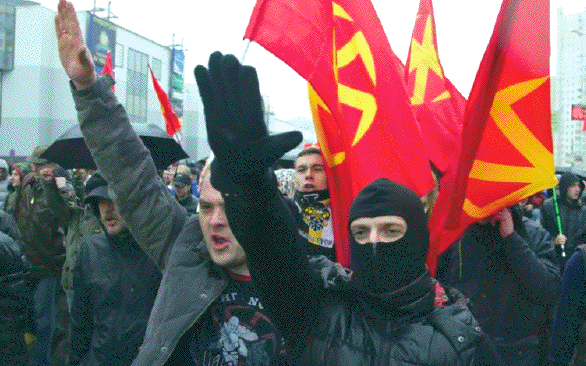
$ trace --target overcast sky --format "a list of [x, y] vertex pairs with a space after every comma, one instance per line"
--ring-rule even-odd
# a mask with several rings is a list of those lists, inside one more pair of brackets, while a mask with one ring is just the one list
[[[121, 26], [164, 45], [171, 45], [175, 32], [175, 43], [182, 43], [186, 49], [185, 83], [195, 83], [193, 69], [196, 64], [206, 64], [209, 54], [216, 50], [234, 54], [240, 58], [245, 48], [245, 43], [242, 39], [256, 0], [210, 0], [202, 1], [168, 0], [153, 2], [134, 0], [111, 0], [111, 12], [119, 18], [111, 20]], [[469, 94], [475, 75], [491, 34], [502, 0], [471, 1], [467, 0], [433, 0], [437, 31], [439, 55], [445, 74], [466, 98]], [[257, 67], [262, 93], [269, 96], [273, 110], [278, 118], [288, 120], [297, 117], [310, 117], [307, 95], [306, 82], [287, 66], [253, 42], [246, 53], [245, 63]], [[392, 49], [401, 60], [406, 60], [419, 0], [371, 0], [382, 23]], [[571, 0], [551, 0], [551, 18], [552, 34], [555, 39], [556, 9], [563, 6], [568, 13], [586, 10], [583, 1]], [[90, 10], [94, 5], [94, 0], [74, 0], [73, 3], [77, 10]], [[56, 10], [57, 0], [36, 0], [48, 8]], [[96, 7], [108, 8], [108, 0], [95, 0]], [[556, 49], [552, 38], [552, 51]], [[105, 17], [106, 13], [102, 11], [99, 16]], [[550, 72], [556, 73], [553, 65]], [[148, 4], [157, 4], [153, 8]]]

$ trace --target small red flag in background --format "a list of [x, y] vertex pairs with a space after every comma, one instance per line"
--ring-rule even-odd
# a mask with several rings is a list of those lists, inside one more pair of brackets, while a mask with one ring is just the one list
[[461, 136], [463, 115], [465, 110], [466, 100], [456, 89], [445, 76], [439, 58], [432, 2], [431, 0], [420, 0], [419, 8], [412, 36], [411, 45], [408, 56], [405, 71], [408, 92], [422, 132], [423, 141], [430, 157], [430, 161], [443, 175], [452, 161], [458, 159], [456, 146]]
[[586, 108], [585, 106], [577, 105], [572, 105], [571, 114], [571, 118], [574, 120], [586, 120]]
[[572, 120], [580, 120], [584, 121], [583, 130], [586, 131], [586, 106], [582, 105], [572, 105], [571, 110], [571, 116]]
[[494, 30], [473, 85], [465, 113], [461, 143], [458, 147], [461, 152], [457, 165], [449, 168], [447, 176], [430, 217], [430, 248], [427, 262], [431, 272], [435, 274], [438, 257], [464, 232], [469, 225], [538, 192], [556, 185], [551, 124], [549, 63], [550, 50], [549, 35], [549, 0], [503, 0]]
[[162, 88], [154, 75], [153, 71], [149, 68], [154, 88], [161, 106], [161, 111], [165, 120], [166, 126], [166, 131], [169, 136], [175, 137], [181, 128], [181, 123], [178, 117], [174, 111], [166, 93]]
[[[112, 60], [111, 51], [107, 51], [107, 52], [103, 68], [100, 74], [100, 76], [109, 75], [114, 81], [115, 79], [114, 70]], [[113, 85], [112, 84], [111, 88], [114, 93], [115, 91], [115, 86]]]
[[407, 95], [402, 64], [392, 51], [374, 8], [369, 0], [258, 0], [244, 37], [256, 42], [282, 60], [308, 81], [310, 99], [317, 136], [325, 159], [331, 200], [337, 261], [347, 267], [350, 262], [348, 243], [348, 212], [354, 196], [371, 181], [383, 177], [407, 185], [422, 197], [434, 187], [428, 156], [422, 150], [421, 133]]

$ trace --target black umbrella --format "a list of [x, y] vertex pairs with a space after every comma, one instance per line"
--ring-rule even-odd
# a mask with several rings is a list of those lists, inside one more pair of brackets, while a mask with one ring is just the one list
[[[41, 157], [58, 164], [66, 169], [80, 168], [91, 169], [96, 169], [93, 159], [87, 147], [79, 126], [76, 124], [59, 136], [53, 144], [49, 146], [45, 152], [41, 154]], [[152, 124], [147, 124], [131, 123], [132, 127], [142, 140], [144, 144], [149, 150], [157, 168], [161, 170], [165, 169], [172, 163], [188, 157], [182, 147], [159, 126]]]

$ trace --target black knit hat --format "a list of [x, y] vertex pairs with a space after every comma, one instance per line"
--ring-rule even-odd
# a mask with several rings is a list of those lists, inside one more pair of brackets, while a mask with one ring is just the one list
[[357, 243], [350, 234], [351, 268], [362, 287], [373, 293], [391, 292], [410, 283], [425, 271], [425, 262], [429, 245], [429, 236], [426, 217], [423, 205], [417, 194], [407, 187], [387, 179], [377, 179], [368, 185], [357, 195], [352, 204], [349, 215], [349, 225], [358, 218], [373, 218], [383, 216], [398, 216], [404, 219], [407, 225], [407, 229], [404, 236], [398, 240], [387, 243]]
[[84, 203], [91, 205], [96, 215], [99, 216], [98, 205], [99, 199], [112, 199], [108, 191], [108, 186], [107, 182], [99, 171], [96, 171], [87, 181], [85, 186], [86, 194], [84, 201]]
[[188, 175], [183, 173], [178, 173], [173, 179], [173, 185], [179, 187], [184, 187], [192, 184], [192, 179]]

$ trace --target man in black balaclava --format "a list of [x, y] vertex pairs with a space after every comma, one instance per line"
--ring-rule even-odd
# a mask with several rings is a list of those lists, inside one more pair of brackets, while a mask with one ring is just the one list
[[584, 184], [577, 175], [566, 171], [559, 180], [559, 191], [558, 204], [561, 233], [559, 230], [555, 205], [553, 197], [546, 199], [541, 208], [541, 224], [551, 235], [555, 240], [556, 250], [561, 270], [572, 254], [577, 245], [586, 242], [586, 208], [580, 202], [580, 197], [584, 189]]
[[385, 179], [378, 179], [370, 184], [359, 193], [352, 204], [349, 215], [350, 231], [351, 268], [354, 272], [353, 279], [357, 280], [369, 291], [379, 294], [395, 290], [408, 284], [426, 271], [425, 261], [429, 244], [429, 238], [425, 215], [422, 203], [417, 195], [407, 187]]
[[[278, 193], [276, 183], [259, 179], [245, 194], [224, 196], [230, 217], [251, 217], [259, 220], [229, 221], [239, 226], [238, 233], [264, 232], [251, 240], [249, 235], [241, 236], [253, 277], [264, 295], [263, 305], [267, 308], [284, 331], [293, 355], [293, 363], [303, 365], [440, 365], [499, 365], [496, 354], [477, 324], [460, 294], [451, 290], [436, 292], [436, 287], [425, 265], [429, 239], [424, 209], [419, 197], [409, 188], [386, 179], [378, 179], [367, 186], [356, 197], [350, 211], [349, 226], [353, 273], [349, 275], [340, 266], [322, 257], [306, 257], [303, 243], [295, 235], [296, 229], [291, 220], [287, 220], [287, 206]], [[241, 209], [251, 207], [256, 208], [248, 212]], [[442, 304], [435, 303], [436, 298], [442, 298]], [[247, 228], [242, 225], [258, 221]]]
[[435, 287], [424, 263], [427, 247], [427, 232], [423, 207], [416, 194], [407, 188], [387, 180], [376, 180], [361, 191], [352, 210], [351, 228], [354, 244], [352, 249], [354, 281], [342, 267], [323, 256], [308, 256], [292, 211], [279, 191], [276, 179], [271, 167], [274, 161], [301, 141], [301, 134], [293, 132], [270, 136], [264, 123], [261, 104], [254, 108], [249, 101], [261, 98], [255, 68], [241, 65], [234, 56], [215, 53], [210, 58], [209, 69], [198, 65], [195, 74], [204, 106], [209, 144], [215, 157], [211, 165], [211, 183], [223, 196], [227, 218], [235, 236], [245, 251], [250, 273], [266, 308], [283, 333], [291, 352], [291, 364], [300, 365], [490, 365], [489, 352], [483, 353], [483, 334], [463, 302], [447, 294], [440, 304], [435, 304]]

